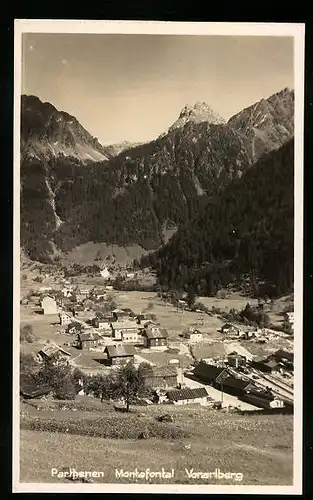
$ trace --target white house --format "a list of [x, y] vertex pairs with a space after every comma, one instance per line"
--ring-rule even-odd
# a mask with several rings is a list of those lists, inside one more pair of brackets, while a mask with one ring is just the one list
[[43, 314], [47, 315], [52, 314], [56, 314], [58, 313], [58, 309], [56, 301], [54, 298], [48, 295], [44, 297], [41, 302], [41, 307], [43, 311]]
[[294, 312], [288, 312], [286, 313], [285, 314], [285, 321], [291, 328], [293, 332], [294, 329]]
[[280, 399], [275, 397], [271, 402], [270, 400], [270, 407], [273, 408], [280, 408], [284, 407], [284, 401]]
[[191, 343], [201, 342], [203, 340], [203, 336], [201, 332], [198, 330], [192, 328], [183, 332], [183, 336], [184, 338], [189, 340], [190, 344]]
[[111, 278], [110, 277], [111, 275], [107, 268], [103, 268], [100, 272], [101, 276], [105, 279]]
[[66, 325], [70, 324], [73, 320], [73, 316], [71, 314], [64, 311], [61, 311], [61, 313], [59, 313], [60, 324], [62, 325]]
[[112, 325], [113, 336], [115, 340], [120, 340], [125, 343], [137, 343], [138, 341], [139, 329], [138, 324], [134, 321], [120, 321], [116, 322], [113, 322]]

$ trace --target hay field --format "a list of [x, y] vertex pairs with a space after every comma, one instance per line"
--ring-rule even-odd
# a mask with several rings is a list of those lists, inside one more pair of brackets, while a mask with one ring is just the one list
[[[175, 469], [175, 477], [172, 482], [184, 484], [234, 484], [234, 481], [190, 479], [186, 476], [185, 467], [203, 471], [214, 471], [216, 467], [223, 471], [241, 472], [244, 480], [239, 484], [262, 485], [292, 485], [292, 415], [262, 415], [244, 416], [195, 407], [183, 408], [170, 406], [170, 413], [174, 415], [175, 422], [188, 436], [174, 440], [157, 438], [143, 440], [125, 439], [115, 439], [74, 435], [64, 433], [35, 431], [22, 429], [20, 458], [21, 472], [21, 482], [52, 482], [51, 468], [74, 467], [78, 470], [95, 470], [104, 472], [103, 482], [121, 482], [115, 476], [115, 469], [134, 470], [135, 466], [142, 471], [148, 467], [152, 470], [160, 470], [162, 466], [167, 470]], [[163, 412], [159, 407], [142, 409], [144, 413], [141, 418], [148, 420]], [[115, 416], [106, 409], [101, 415], [111, 420]], [[85, 419], [86, 425], [91, 417], [88, 412]], [[73, 412], [73, 418], [77, 419], [77, 412]], [[84, 419], [81, 411], [78, 420]], [[58, 478], [53, 481], [63, 481]]]

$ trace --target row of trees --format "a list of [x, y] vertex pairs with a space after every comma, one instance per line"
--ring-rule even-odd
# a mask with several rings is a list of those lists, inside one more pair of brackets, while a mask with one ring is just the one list
[[145, 377], [149, 373], [151, 373], [151, 366], [146, 363], [141, 363], [137, 369], [133, 364], [128, 363], [112, 374], [103, 375], [99, 374], [85, 378], [84, 385], [84, 390], [86, 394], [90, 394], [102, 400], [124, 400], [126, 407], [126, 411], [129, 411], [130, 404], [140, 397], [148, 397], [151, 393], [151, 389], [145, 382]]
[[124, 400], [128, 412], [131, 403], [135, 402], [136, 398], [149, 396], [151, 393], [151, 389], [145, 382], [145, 378], [152, 370], [150, 365], [146, 363], [141, 363], [138, 368], [130, 363], [109, 374], [99, 374], [91, 376], [84, 374], [78, 368], [74, 368], [66, 363], [58, 362], [56, 358], [45, 360], [41, 365], [32, 355], [21, 353], [20, 358], [20, 379], [21, 383], [32, 383], [40, 385], [47, 385], [52, 388], [54, 399], [64, 400], [74, 399], [76, 395], [83, 387], [85, 394], [93, 396], [102, 400]]

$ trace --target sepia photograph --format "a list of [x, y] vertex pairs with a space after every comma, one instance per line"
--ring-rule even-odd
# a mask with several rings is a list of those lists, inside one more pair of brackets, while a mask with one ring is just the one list
[[52, 21], [38, 20], [15, 20], [14, 89], [14, 267], [13, 492], [243, 493], [302, 494], [302, 319], [304, 44], [304, 24], [262, 23], [199, 23], [136, 21]]

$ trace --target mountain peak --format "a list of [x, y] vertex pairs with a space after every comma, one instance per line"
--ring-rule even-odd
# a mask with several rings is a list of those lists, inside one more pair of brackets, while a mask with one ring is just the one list
[[225, 124], [225, 120], [216, 113], [206, 102], [202, 102], [198, 101], [193, 106], [187, 105], [181, 110], [179, 117], [173, 125], [169, 129], [169, 131], [179, 128], [183, 126], [189, 122], [198, 123], [205, 122], [216, 125], [221, 124]]
[[83, 163], [88, 162], [97, 162], [109, 160], [111, 156], [105, 147], [100, 144], [97, 138], [93, 137], [79, 122], [77, 118], [64, 111], [60, 111], [49, 102], [42, 102], [37, 96], [31, 95], [21, 95], [21, 144], [22, 156], [33, 158], [42, 159], [62, 157], [74, 158]]
[[228, 123], [233, 129], [247, 137], [251, 142], [251, 150], [254, 161], [264, 154], [280, 147], [294, 135], [294, 91], [287, 87], [266, 98], [259, 101], [249, 106], [233, 116], [229, 119]]

